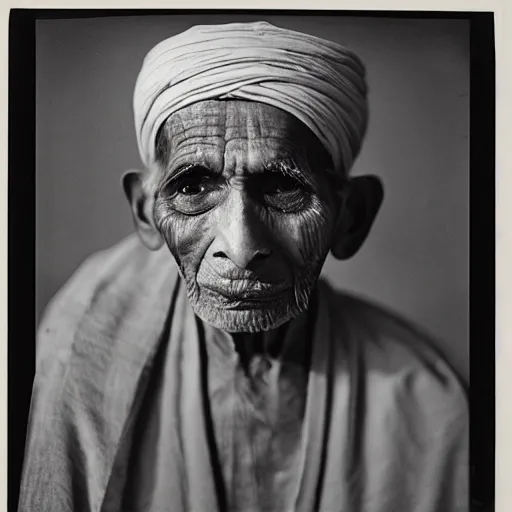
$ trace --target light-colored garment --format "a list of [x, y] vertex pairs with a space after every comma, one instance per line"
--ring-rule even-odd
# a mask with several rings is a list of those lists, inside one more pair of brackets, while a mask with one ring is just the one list
[[[285, 336], [251, 358], [249, 368], [241, 362], [245, 359], [223, 332], [201, 323], [201, 366], [209, 371], [203, 372], [208, 404], [207, 420], [211, 414], [212, 455], [223, 478], [223, 499], [231, 511], [249, 512], [253, 511], [284, 512], [293, 510], [301, 475], [301, 462], [304, 458], [305, 440], [303, 423], [307, 393], [311, 325], [307, 313], [294, 320], [286, 330], [279, 329]], [[172, 420], [167, 417], [166, 404], [173, 401], [167, 391], [173, 387], [167, 384], [173, 377], [169, 370], [171, 366], [167, 352], [155, 370], [135, 427], [122, 509], [142, 512], [148, 510], [165, 510], [165, 504], [172, 501], [173, 489], [167, 482], [167, 467], [171, 464], [173, 456], [166, 427]]]
[[274, 106], [291, 114], [303, 122], [317, 137], [331, 155], [336, 171], [349, 171], [358, 153], [366, 131], [368, 118], [367, 91], [364, 65], [354, 53], [336, 43], [306, 34], [277, 27], [265, 22], [197, 26], [157, 44], [145, 58], [135, 86], [133, 102], [136, 134], [142, 162], [149, 168], [154, 164], [157, 132], [169, 116], [180, 109], [200, 101], [216, 99], [235, 99], [253, 101]]
[[[155, 489], [167, 486], [168, 502], [154, 502], [148, 512], [223, 511], [222, 479], [215, 470], [213, 429], [206, 413], [199, 324], [190, 307], [171, 258], [165, 250], [150, 253], [132, 237], [111, 250], [91, 258], [53, 301], [41, 326], [37, 349], [37, 363], [20, 503], [20, 511], [129, 512], [130, 503], [123, 505], [133, 446], [140, 432], [136, 427], [159, 364], [165, 364], [167, 402], [160, 409], [161, 444], [145, 458], [153, 472]], [[304, 416], [304, 446], [293, 510], [299, 512], [401, 512], [448, 512], [468, 510], [468, 420], [466, 396], [450, 369], [415, 329], [378, 308], [320, 283]]]

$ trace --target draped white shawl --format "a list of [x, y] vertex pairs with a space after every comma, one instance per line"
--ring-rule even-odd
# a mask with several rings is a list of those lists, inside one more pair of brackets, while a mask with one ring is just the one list
[[[172, 501], [147, 512], [220, 512], [219, 491], [214, 475], [200, 379], [200, 349], [196, 321], [167, 250], [151, 253], [142, 247], [136, 238], [130, 238], [112, 249], [89, 260], [53, 301], [41, 326], [37, 345], [37, 373], [35, 378], [19, 511], [24, 512], [129, 512], [120, 508], [135, 419], [158, 354], [166, 344], [173, 375], [168, 432], [175, 458], [164, 476], [172, 490]], [[321, 284], [306, 408], [306, 446], [301, 483], [296, 498], [296, 512], [354, 512], [451, 512], [468, 510], [468, 422], [466, 397], [450, 369], [414, 329], [379, 309]]]

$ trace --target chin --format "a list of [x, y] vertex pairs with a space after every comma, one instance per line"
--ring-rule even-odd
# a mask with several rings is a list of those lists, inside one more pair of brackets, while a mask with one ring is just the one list
[[310, 296], [316, 282], [315, 276], [309, 276], [309, 279], [303, 279], [297, 280], [294, 286], [273, 297], [264, 297], [260, 300], [244, 300], [243, 298], [229, 299], [223, 295], [207, 288], [201, 287], [192, 279], [187, 280], [187, 293], [189, 301], [194, 312], [203, 322], [230, 333], [253, 333], [273, 330], [292, 320], [308, 309]]
[[234, 310], [219, 308], [214, 308], [207, 306], [193, 305], [193, 308], [198, 317], [207, 323], [219, 329], [232, 333], [254, 333], [276, 329], [299, 315], [300, 311], [296, 310], [281, 311], [274, 309], [248, 309]]
[[308, 294], [302, 294], [302, 300], [297, 301], [295, 293], [291, 290], [284, 294], [271, 300], [254, 301], [250, 302], [239, 300], [227, 300], [223, 297], [202, 289], [202, 293], [189, 295], [189, 300], [196, 315], [205, 322], [217, 328], [230, 333], [253, 333], [273, 330], [295, 318], [308, 308]]

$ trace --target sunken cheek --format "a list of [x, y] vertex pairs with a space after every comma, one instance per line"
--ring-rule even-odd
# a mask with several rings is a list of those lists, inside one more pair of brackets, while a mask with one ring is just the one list
[[188, 216], [177, 212], [164, 203], [166, 201], [161, 201], [156, 205], [155, 212], [155, 219], [160, 232], [164, 238], [179, 267], [185, 275], [195, 274], [204, 254], [213, 240], [214, 234], [210, 221], [211, 217], [210, 212], [195, 216]]
[[297, 214], [283, 228], [283, 235], [290, 247], [296, 254], [297, 260], [301, 262], [301, 267], [305, 267], [312, 264], [325, 257], [329, 247], [328, 241], [330, 237], [331, 225], [331, 214], [319, 200], [315, 198], [309, 208], [304, 211]]

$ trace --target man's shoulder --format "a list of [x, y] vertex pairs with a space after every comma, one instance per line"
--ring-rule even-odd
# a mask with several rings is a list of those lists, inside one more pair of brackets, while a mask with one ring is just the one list
[[[38, 363], [49, 358], [66, 358], [72, 346], [75, 333], [79, 330], [86, 320], [90, 321], [103, 316], [109, 317], [109, 306], [116, 309], [122, 308], [122, 304], [129, 302], [132, 296], [141, 293], [144, 279], [155, 277], [162, 259], [162, 252], [154, 253], [145, 248], [136, 235], [131, 235], [110, 248], [95, 253], [84, 260], [69, 279], [49, 303], [39, 326], [36, 353]], [[166, 269], [171, 267], [166, 265]]]
[[[341, 407], [336, 417], [348, 417], [361, 442], [359, 452], [364, 459], [369, 477], [377, 481], [384, 475], [402, 472], [407, 478], [403, 479], [405, 493], [410, 492], [418, 502], [428, 503], [436, 493], [448, 500], [446, 506], [452, 510], [467, 510], [469, 427], [469, 407], [464, 386], [438, 349], [434, 340], [415, 325], [382, 307], [350, 294], [326, 289], [324, 297], [329, 315], [330, 338], [334, 340], [336, 379], [334, 398]], [[450, 489], [451, 497], [443, 492]]]
[[443, 355], [436, 340], [413, 323], [377, 304], [352, 294], [327, 287], [325, 292], [329, 299], [330, 314], [339, 343], [344, 346], [351, 359], [357, 360], [364, 372], [364, 377], [368, 398], [396, 407], [397, 405], [408, 406], [430, 412], [432, 418], [446, 417], [466, 419], [468, 407], [465, 384]]

